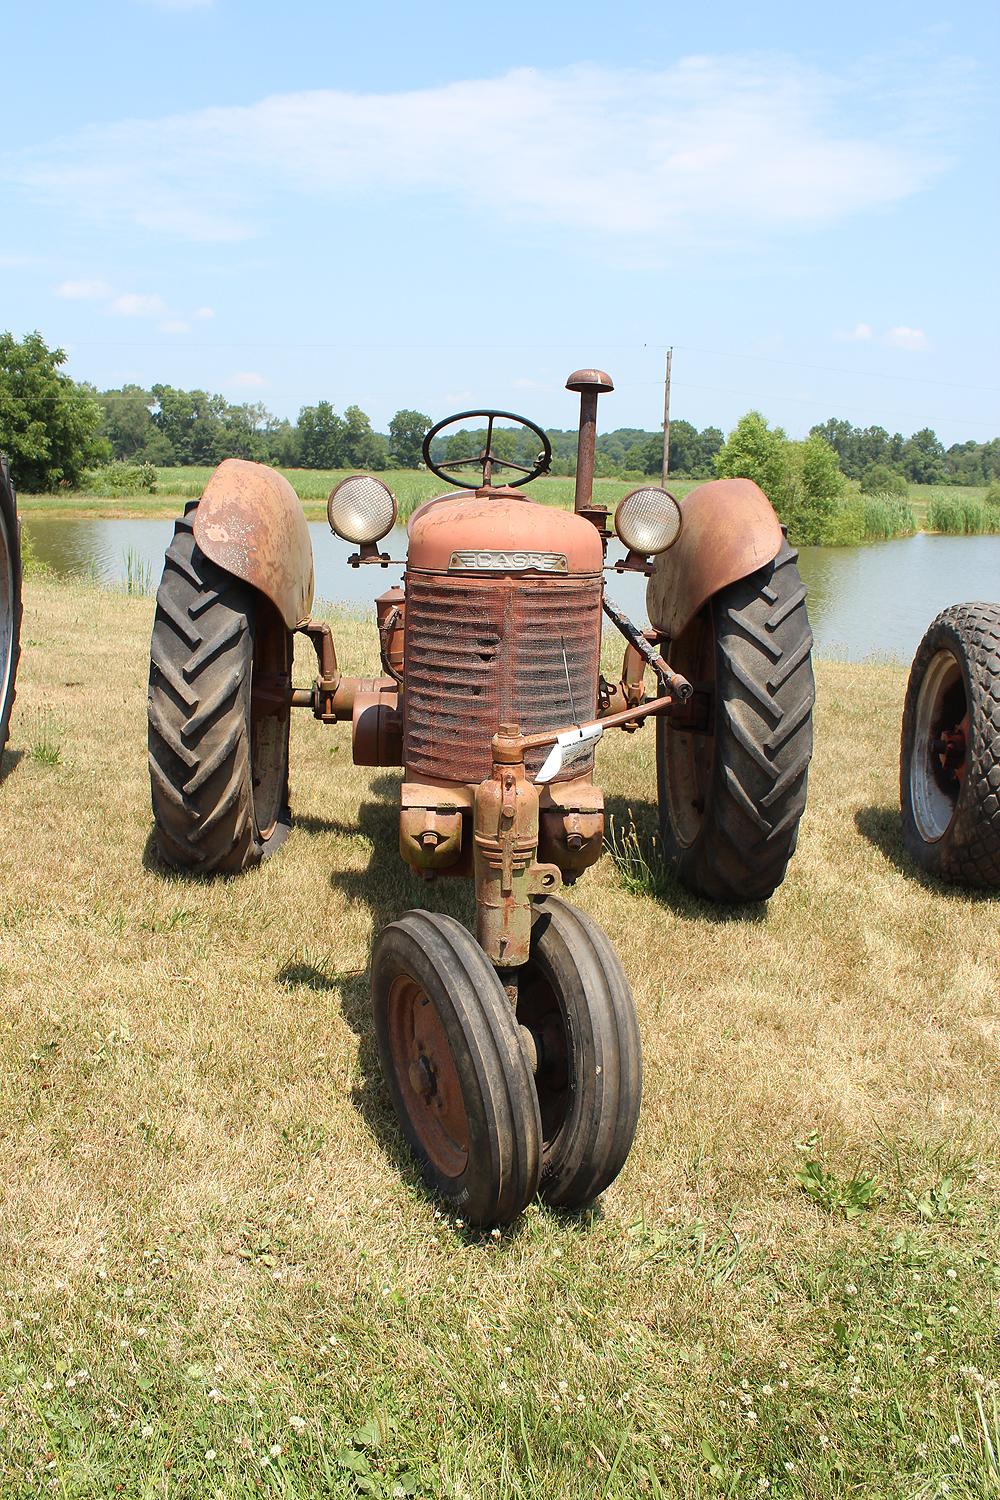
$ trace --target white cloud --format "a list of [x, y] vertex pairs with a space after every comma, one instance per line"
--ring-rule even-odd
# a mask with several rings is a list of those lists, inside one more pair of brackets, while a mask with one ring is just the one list
[[858, 322], [850, 332], [838, 335], [839, 338], [846, 341], [867, 341], [872, 339], [874, 335], [871, 325], [863, 322]]
[[115, 297], [110, 304], [110, 310], [119, 315], [131, 317], [166, 317], [170, 311], [161, 297], [155, 294], [145, 294], [127, 293]]
[[105, 300], [113, 295], [112, 289], [105, 281], [81, 279], [64, 281], [55, 288], [55, 295], [59, 297], [74, 300]]
[[195, 316], [199, 319], [210, 319], [215, 317], [214, 309], [208, 306], [203, 306], [196, 309]]
[[145, 0], [146, 4], [162, 10], [187, 10], [209, 8], [215, 0]]
[[550, 71], [522, 68], [504, 76], [383, 95], [321, 90], [276, 95], [247, 106], [221, 106], [159, 119], [88, 128], [70, 139], [0, 160], [0, 175], [109, 226], [122, 221], [194, 241], [224, 241], [252, 235], [269, 214], [272, 192], [349, 206], [352, 196], [433, 194], [478, 215], [561, 225], [571, 231], [619, 239], [629, 255], [690, 242], [732, 243], [775, 232], [816, 227], [898, 201], [926, 186], [945, 164], [916, 83], [906, 97], [808, 67], [786, 56], [692, 57], [662, 71], [586, 66]]
[[236, 387], [246, 389], [259, 389], [265, 387], [267, 382], [264, 376], [257, 372], [237, 372], [230, 377], [230, 384]]
[[923, 330], [917, 329], [902, 325], [890, 329], [886, 335], [886, 341], [894, 347], [912, 352], [919, 352], [925, 350], [928, 346], [928, 339]]
[[175, 319], [171, 318], [166, 320], [159, 325], [161, 330], [166, 333], [177, 334], [182, 334], [190, 331], [190, 327], [189, 323], [181, 319]]

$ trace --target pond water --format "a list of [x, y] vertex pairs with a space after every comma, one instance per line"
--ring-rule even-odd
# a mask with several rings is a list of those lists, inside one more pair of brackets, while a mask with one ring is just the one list
[[[876, 655], [909, 662], [930, 620], [947, 605], [968, 600], [1000, 600], [1000, 536], [919, 536], [854, 548], [801, 548], [800, 567], [809, 591], [808, 605], [819, 656], [856, 660]], [[108, 584], [145, 574], [155, 589], [173, 528], [172, 521], [98, 519], [30, 516], [24, 522], [37, 556], [60, 575], [90, 576]], [[401, 569], [348, 568], [347, 559], [353, 549], [332, 536], [325, 523], [309, 525], [315, 561], [317, 598], [367, 610], [374, 596], [401, 577]], [[638, 575], [608, 575], [608, 596], [636, 620], [644, 620], [645, 582]], [[398, 527], [383, 545], [393, 559], [405, 557], [406, 531]]]

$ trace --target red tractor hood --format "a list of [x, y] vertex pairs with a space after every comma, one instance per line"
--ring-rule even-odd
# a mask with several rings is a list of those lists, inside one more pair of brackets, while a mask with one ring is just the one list
[[593, 524], [575, 513], [537, 503], [515, 490], [503, 490], [429, 502], [412, 516], [409, 526], [408, 569], [412, 571], [463, 573], [525, 573], [599, 576], [604, 564], [602, 541]]

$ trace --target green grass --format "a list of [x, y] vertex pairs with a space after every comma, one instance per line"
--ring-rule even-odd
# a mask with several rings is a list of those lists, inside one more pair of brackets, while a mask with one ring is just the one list
[[[176, 515], [186, 500], [199, 498], [213, 470], [207, 467], [157, 469], [157, 492], [151, 495], [107, 496], [61, 492], [51, 495], [19, 495], [19, 506], [23, 513], [64, 514], [113, 518], [167, 518]], [[282, 470], [298, 494], [309, 520], [325, 520], [327, 498], [332, 487], [353, 470]], [[432, 474], [410, 470], [389, 470], [380, 475], [396, 495], [401, 519], [405, 521], [420, 502], [442, 492], [446, 486]], [[545, 478], [534, 482], [529, 493], [547, 503], [571, 508], [575, 482], [570, 478]], [[596, 480], [595, 499], [612, 509], [628, 491], [638, 486], [636, 481]], [[676, 480], [669, 486], [678, 497], [687, 493], [698, 481]]]
[[[238, 880], [185, 881], [153, 858], [144, 744], [151, 600], [39, 577], [26, 589], [25, 644], [4, 779], [0, 874], [0, 1496], [294, 1496], [703, 1497], [883, 1500], [996, 1496], [1000, 1362], [1000, 1221], [997, 902], [924, 880], [905, 859], [898, 826], [897, 753], [904, 670], [822, 662], [809, 805], [788, 878], [767, 907], [719, 911], [679, 891], [656, 858], [652, 734], [604, 736], [598, 778], [637, 859], [601, 861], [569, 895], [612, 935], [636, 997], [644, 1048], [644, 1102], [635, 1146], [620, 1178], [592, 1211], [573, 1217], [536, 1205], [501, 1236], [472, 1233], [426, 1195], [403, 1147], [377, 1064], [366, 973], [374, 933], [411, 905], [472, 915], [464, 882], [417, 883], [397, 859], [396, 772], [352, 765], [349, 726], [324, 727], [303, 713], [292, 724], [293, 833], [275, 859]], [[368, 674], [378, 663], [373, 629], [339, 614], [333, 621], [343, 670]], [[299, 647], [297, 681], [315, 669]]]

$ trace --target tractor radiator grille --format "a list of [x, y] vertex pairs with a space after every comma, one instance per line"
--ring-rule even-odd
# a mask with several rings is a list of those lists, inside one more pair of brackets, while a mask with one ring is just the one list
[[[501, 721], [516, 722], [525, 734], [592, 719], [596, 713], [600, 651], [602, 578], [547, 579], [516, 582], [462, 578], [445, 580], [420, 573], [406, 575], [404, 755], [408, 778], [479, 782], [492, 773], [491, 740]], [[534, 776], [548, 752], [544, 749], [530, 752], [526, 759], [528, 774]]]

